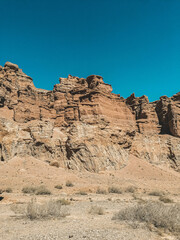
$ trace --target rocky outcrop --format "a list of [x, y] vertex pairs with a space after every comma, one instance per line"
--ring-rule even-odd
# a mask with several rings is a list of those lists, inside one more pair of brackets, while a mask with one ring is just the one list
[[69, 75], [68, 78], [60, 78], [60, 83], [55, 85], [53, 90], [49, 91], [35, 88], [32, 79], [21, 71], [17, 65], [7, 62], [4, 67], [0, 67], [0, 155], [1, 161], [7, 161], [16, 155], [23, 156], [30, 155], [42, 160], [46, 161], [53, 165], [53, 162], [62, 167], [72, 169], [94, 171], [109, 169], [118, 169], [126, 165], [128, 161], [129, 154], [134, 154], [156, 164], [169, 165], [179, 170], [180, 160], [180, 93], [177, 94], [170, 98], [166, 97], [162, 97], [156, 102], [150, 103], [146, 96], [136, 98], [133, 93], [129, 98], [124, 99], [118, 95], [112, 93], [112, 88], [109, 84], [105, 84], [102, 77], [95, 75], [90, 76], [85, 79], [76, 77]]

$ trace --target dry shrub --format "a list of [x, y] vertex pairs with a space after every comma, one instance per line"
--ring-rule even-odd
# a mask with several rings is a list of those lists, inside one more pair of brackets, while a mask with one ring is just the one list
[[22, 188], [22, 192], [25, 193], [32, 194], [30, 193], [35, 193], [36, 189], [35, 187], [30, 186], [26, 186]]
[[21, 203], [17, 203], [19, 202], [16, 203], [11, 205], [10, 208], [15, 214], [19, 214], [24, 215], [22, 214], [26, 213], [26, 205]]
[[54, 188], [59, 189], [59, 190], [63, 188], [61, 184], [60, 186], [59, 184], [55, 186], [54, 187]]
[[156, 190], [152, 191], [148, 194], [151, 196], [163, 196], [164, 194], [164, 192], [159, 190]]
[[50, 190], [49, 190], [43, 185], [36, 187], [29, 186], [23, 187], [22, 192], [25, 193], [31, 194], [33, 193], [37, 195], [49, 195], [51, 194]]
[[74, 185], [69, 179], [66, 183], [66, 186], [69, 187], [73, 187]]
[[120, 188], [113, 186], [111, 187], [109, 187], [108, 190], [109, 193], [113, 193], [122, 194], [122, 190]]
[[137, 187], [133, 186], [130, 186], [126, 188], [125, 191], [126, 192], [131, 193], [135, 193], [137, 191]]
[[36, 199], [31, 199], [31, 202], [27, 204], [26, 215], [27, 217], [32, 220], [36, 219], [40, 219], [56, 217], [57, 218], [61, 217], [65, 217], [70, 214], [66, 211], [62, 211], [61, 207], [62, 205], [60, 201], [54, 200], [50, 200], [47, 202], [43, 204], [40, 204], [36, 202]]
[[11, 190], [13, 189], [9, 187], [5, 189], [4, 192], [10, 193], [14, 192]]
[[169, 198], [164, 196], [160, 196], [159, 199], [161, 201], [165, 203], [173, 203], [173, 200]]
[[103, 208], [98, 206], [92, 206], [89, 211], [90, 215], [91, 214], [104, 215], [105, 213]]
[[166, 229], [172, 232], [180, 232], [180, 204], [178, 204], [166, 205], [160, 202], [146, 202], [148, 203], [138, 205], [120, 210], [117, 214], [114, 215], [113, 219], [121, 220], [125, 220], [131, 222], [135, 222], [135, 221], [148, 223], [148, 225], [153, 224], [155, 227], [160, 228]]
[[104, 189], [102, 189], [98, 187], [97, 191], [95, 192], [98, 194], [107, 194], [107, 191]]
[[78, 195], [88, 195], [85, 191], [79, 190], [81, 191], [77, 192]]
[[43, 185], [38, 187], [37, 187], [35, 191], [35, 194], [38, 195], [50, 195], [51, 194], [50, 190], [49, 190], [44, 186]]
[[59, 199], [56, 201], [61, 203], [61, 205], [70, 205], [70, 201], [67, 200], [63, 198], [61, 199]]
[[0, 194], [2, 194], [4, 192], [8, 193], [12, 193], [13, 192], [12, 188], [9, 187], [5, 189], [0, 189]]

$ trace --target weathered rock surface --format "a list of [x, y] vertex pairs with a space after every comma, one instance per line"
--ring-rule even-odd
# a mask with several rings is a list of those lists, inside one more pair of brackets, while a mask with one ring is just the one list
[[180, 92], [170, 98], [163, 96], [157, 101], [150, 103], [146, 96], [136, 98], [133, 93], [129, 98], [124, 99], [118, 95], [112, 93], [112, 88], [109, 84], [105, 84], [102, 77], [94, 75], [84, 78], [73, 77], [70, 75], [66, 78], [60, 78], [60, 83], [55, 85], [53, 90], [49, 91], [35, 88], [32, 79], [21, 71], [17, 65], [7, 62], [4, 67], [0, 67], [0, 155], [1, 161], [7, 161], [16, 155], [21, 156], [30, 155], [42, 160], [50, 162], [58, 162], [61, 167], [72, 169], [94, 171], [109, 169], [118, 169], [127, 164], [129, 153], [146, 159], [155, 164], [168, 165], [173, 167], [178, 170], [180, 165]]

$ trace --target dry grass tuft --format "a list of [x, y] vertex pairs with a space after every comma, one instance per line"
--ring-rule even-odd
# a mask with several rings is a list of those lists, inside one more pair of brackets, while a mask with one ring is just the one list
[[22, 190], [23, 193], [27, 193], [30, 194], [35, 193], [36, 189], [35, 187], [29, 186], [25, 186], [27, 187], [23, 187]]
[[109, 187], [108, 190], [109, 193], [113, 193], [122, 194], [123, 192], [120, 188], [113, 186], [111, 187]]
[[107, 191], [104, 189], [102, 189], [98, 187], [97, 191], [95, 192], [98, 194], [107, 194]]
[[61, 205], [70, 205], [70, 201], [67, 200], [63, 198], [61, 199], [59, 199], [56, 201], [61, 203]]
[[62, 185], [58, 185], [60, 184], [56, 185], [55, 184], [54, 188], [59, 189], [59, 190], [63, 188]]
[[137, 187], [133, 186], [130, 186], [126, 188], [125, 191], [125, 192], [130, 193], [135, 193], [137, 191]]
[[28, 218], [32, 220], [38, 219], [55, 218], [65, 217], [70, 214], [67, 211], [67, 209], [62, 209], [62, 205], [61, 201], [57, 200], [50, 200], [42, 204], [38, 203], [37, 203], [36, 199], [33, 198], [27, 205], [23, 204], [19, 205], [20, 204], [14, 204], [11, 206], [11, 210], [15, 212], [17, 214], [22, 214], [20, 215], [25, 216]]
[[23, 215], [26, 211], [26, 205], [21, 203], [22, 204], [18, 203], [14, 203], [16, 204], [12, 204], [10, 207], [10, 208], [15, 214], [19, 214]]
[[77, 192], [78, 195], [88, 195], [85, 191], [79, 190], [81, 191]]
[[51, 191], [46, 188], [46, 187], [42, 185], [42, 186], [37, 187], [35, 193], [37, 195], [50, 195], [51, 193]]
[[164, 194], [164, 192], [163, 191], [155, 190], [153, 191], [152, 191], [148, 194], [151, 196], [163, 196]]
[[25, 193], [31, 194], [42, 195], [49, 195], [51, 194], [50, 190], [49, 190], [43, 185], [41, 186], [35, 187], [29, 186], [23, 187], [22, 192]]
[[73, 187], [74, 185], [69, 179], [66, 183], [66, 186], [69, 187]]
[[104, 209], [102, 207], [96, 206], [92, 206], [89, 211], [90, 214], [103, 215], [105, 214]]
[[44, 204], [38, 204], [35, 199], [32, 199], [30, 203], [28, 203], [27, 208], [27, 214], [26, 212], [27, 217], [31, 219], [31, 220], [45, 218], [54, 216], [58, 217], [60, 215], [61, 205], [61, 204], [56, 202], [52, 200], [51, 200]]
[[152, 224], [156, 227], [165, 229], [175, 233], [175, 232], [179, 233], [180, 231], [180, 204], [178, 204], [166, 205], [160, 202], [148, 202], [144, 204], [140, 204], [133, 207], [127, 208], [121, 210], [116, 214], [114, 215], [113, 219], [121, 220], [125, 220], [131, 222], [135, 222], [135, 221], [148, 223], [148, 225]]
[[4, 192], [8, 193], [12, 193], [13, 192], [12, 188], [9, 187], [5, 189], [0, 189], [0, 194], [2, 194]]
[[165, 203], [173, 203], [173, 200], [169, 198], [164, 196], [160, 196], [159, 199], [161, 201]]

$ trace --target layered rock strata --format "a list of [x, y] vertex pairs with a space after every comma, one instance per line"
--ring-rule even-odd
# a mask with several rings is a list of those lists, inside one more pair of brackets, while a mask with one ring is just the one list
[[178, 169], [180, 165], [180, 94], [179, 93], [170, 98], [163, 96], [157, 101], [150, 103], [146, 96], [136, 98], [133, 93], [129, 98], [125, 99], [116, 94], [112, 93], [112, 87], [108, 84], [104, 83], [102, 77], [95, 75], [90, 76], [85, 79], [76, 77], [69, 75], [68, 78], [60, 78], [60, 83], [55, 85], [52, 91], [43, 90], [35, 88], [32, 79], [21, 71], [17, 65], [7, 62], [4, 67], [0, 67], [0, 155], [1, 161], [7, 161], [17, 155], [23, 157], [30, 155], [53, 164], [70, 169], [94, 171], [116, 169], [123, 167], [128, 163], [129, 153], [145, 159], [155, 164], [168, 165]]

